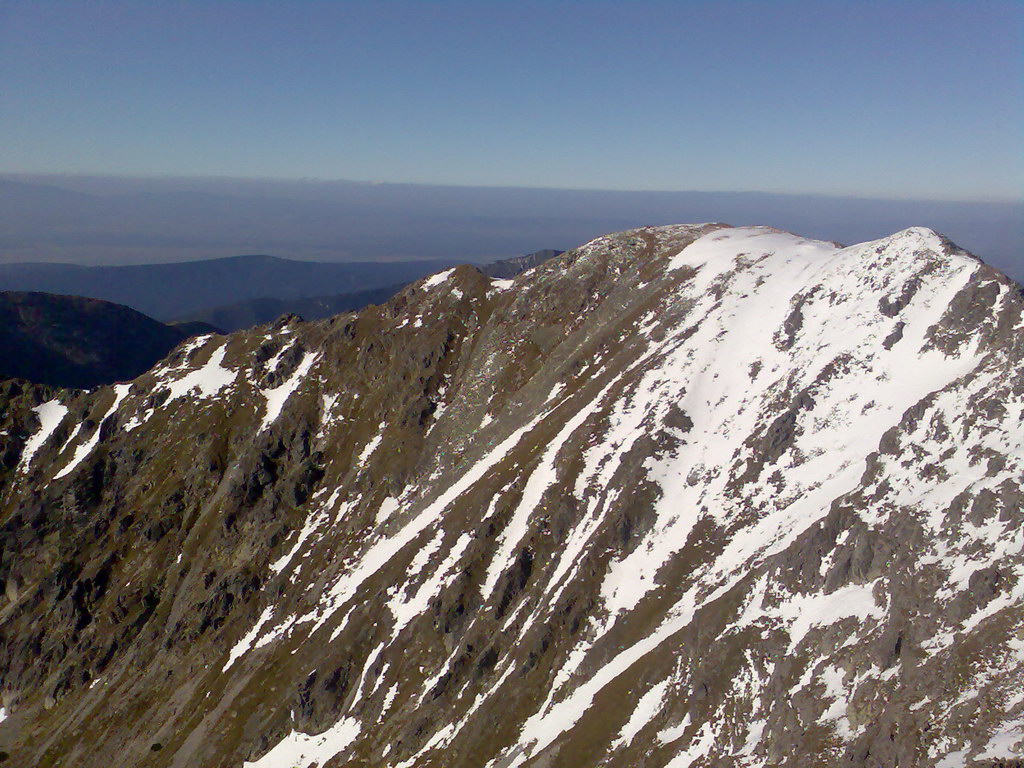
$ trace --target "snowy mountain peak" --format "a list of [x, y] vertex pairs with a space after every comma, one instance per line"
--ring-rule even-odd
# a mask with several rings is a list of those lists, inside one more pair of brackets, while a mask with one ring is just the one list
[[135, 382], [86, 394], [10, 392], [0, 451], [8, 458], [0, 497], [4, 542], [0, 677], [7, 719], [0, 726], [0, 746], [27, 764], [73, 765], [102, 757], [113, 765], [338, 766], [949, 766], [1011, 759], [1024, 743], [1024, 519], [1024, 324], [1020, 288], [926, 228], [847, 248], [767, 228], [701, 224], [643, 228], [596, 239], [504, 283], [464, 266], [423, 279], [380, 307], [311, 324], [292, 323], [192, 341]]

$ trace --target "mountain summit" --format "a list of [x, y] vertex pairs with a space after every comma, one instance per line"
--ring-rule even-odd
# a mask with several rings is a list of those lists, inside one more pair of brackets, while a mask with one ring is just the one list
[[287, 319], [243, 333], [191, 340], [134, 382], [81, 394], [5, 389], [0, 428], [0, 576], [7, 596], [0, 601], [0, 748], [19, 765], [307, 767], [544, 766], [1010, 766], [1024, 741], [1024, 387], [1022, 298], [1019, 286], [929, 230], [915, 229], [847, 248], [766, 228], [707, 224], [640, 229], [603, 237], [504, 281], [465, 265], [419, 281], [382, 306], [309, 324]]

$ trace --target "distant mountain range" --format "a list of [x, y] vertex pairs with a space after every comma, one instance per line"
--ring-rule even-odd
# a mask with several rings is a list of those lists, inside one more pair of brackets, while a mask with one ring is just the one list
[[0, 378], [19, 378], [50, 385], [77, 388], [87, 388], [132, 379], [147, 370], [183, 340], [198, 333], [214, 330], [200, 323], [172, 326], [161, 323], [128, 307], [96, 299], [32, 292], [0, 292]]
[[461, 262], [454, 260], [429, 260], [398, 262], [357, 262], [335, 263], [301, 261], [262, 255], [247, 255], [210, 260], [125, 266], [81, 266], [53, 263], [0, 264], [0, 290], [19, 291], [36, 291], [101, 299], [125, 305], [163, 321], [184, 317], [220, 306], [264, 298], [297, 299], [330, 294], [351, 293], [403, 284]]
[[198, 322], [210, 324], [227, 332], [231, 332], [267, 323], [283, 315], [297, 315], [306, 320], [322, 319], [348, 311], [355, 311], [372, 304], [385, 303], [407, 283], [400, 284], [349, 293], [289, 299], [263, 297], [207, 309], [178, 318], [176, 322]]
[[[297, 315], [309, 321], [328, 317], [349, 311], [357, 311], [371, 304], [383, 303], [407, 285], [409, 281], [393, 285], [361, 291], [329, 295], [283, 299], [269, 296], [216, 307], [184, 315], [178, 318], [178, 322], [198, 322], [207, 323], [229, 332], [266, 323], [286, 314]], [[558, 250], [546, 249], [522, 256], [490, 263], [479, 267], [484, 274], [499, 279], [511, 278], [563, 252]]]

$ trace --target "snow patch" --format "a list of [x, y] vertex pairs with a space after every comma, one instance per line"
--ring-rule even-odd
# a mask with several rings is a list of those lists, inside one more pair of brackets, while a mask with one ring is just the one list
[[629, 746], [642, 729], [659, 713], [664, 705], [665, 696], [670, 686], [670, 680], [664, 680], [651, 688], [640, 698], [629, 719], [620, 732], [617, 739], [612, 745], [613, 749]]
[[362, 731], [360, 721], [345, 716], [322, 734], [308, 735], [294, 730], [261, 758], [255, 761], [246, 761], [243, 768], [303, 768], [313, 764], [322, 765], [352, 744]]
[[454, 273], [455, 269], [453, 268], [435, 274], [425, 280], [421, 287], [422, 289], [427, 290], [435, 287], [443, 283], [448, 280], [450, 276]]
[[221, 365], [227, 350], [226, 342], [213, 352], [207, 362], [201, 367], [170, 383], [164, 383], [164, 386], [170, 393], [164, 405], [194, 392], [199, 398], [209, 398], [218, 394], [221, 390], [234, 382], [237, 376], [237, 372], [225, 368]]
[[71, 473], [92, 451], [99, 442], [104, 422], [117, 411], [119, 405], [130, 389], [130, 384], [114, 385], [114, 400], [106, 413], [100, 419], [91, 437], [85, 442], [79, 445], [69, 463], [65, 466], [54, 476], [55, 480], [63, 477]]
[[266, 410], [258, 431], [262, 431], [276, 420], [280, 414], [284, 405], [293, 392], [297, 389], [319, 358], [319, 354], [306, 354], [291, 376], [281, 384], [273, 389], [261, 390], [266, 402]]
[[233, 665], [235, 661], [246, 653], [251, 649], [253, 643], [272, 616], [275, 610], [275, 606], [269, 605], [263, 612], [256, 623], [235, 645], [229, 653], [229, 657], [222, 670], [225, 672]]
[[361, 467], [365, 466], [366, 462], [375, 451], [380, 444], [383, 438], [383, 432], [378, 432], [364, 447], [356, 461], [356, 466]]
[[23, 472], [27, 470], [34, 455], [56, 429], [68, 412], [68, 408], [55, 399], [53, 399], [31, 409], [36, 415], [40, 423], [39, 429], [26, 441], [18, 467], [18, 471]]
[[786, 621], [792, 622], [789, 630], [790, 642], [787, 653], [792, 653], [813, 626], [829, 626], [845, 618], [856, 618], [862, 623], [869, 619], [880, 619], [884, 614], [884, 608], [876, 605], [873, 595], [873, 588], [877, 581], [869, 584], [857, 585], [848, 585], [829, 594], [796, 595], [788, 601], [778, 606], [774, 613]]

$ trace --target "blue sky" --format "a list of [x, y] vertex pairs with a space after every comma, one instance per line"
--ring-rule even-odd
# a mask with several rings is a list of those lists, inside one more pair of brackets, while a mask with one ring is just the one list
[[1017, 200], [1024, 198], [1024, 2], [546, 2], [241, 2], [0, 2], [0, 170], [11, 172], [319, 178], [480, 185], [669, 190], [749, 190], [936, 199]]

